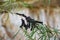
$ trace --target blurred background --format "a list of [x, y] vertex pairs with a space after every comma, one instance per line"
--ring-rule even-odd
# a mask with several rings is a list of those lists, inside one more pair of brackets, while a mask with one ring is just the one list
[[[60, 0], [0, 0], [0, 40], [60, 40]], [[28, 17], [29, 15], [32, 19], [43, 22], [43, 25], [38, 24], [40, 25], [36, 27], [38, 28], [33, 28], [35, 29], [31, 31], [30, 28], [27, 30], [26, 30], [23, 28], [24, 29], [20, 28], [20, 27], [22, 23], [21, 19], [24, 19], [26, 22], [26, 24], [28, 24], [26, 20], [24, 17], [17, 15], [16, 14], [16, 13], [23, 14], [27, 16]]]

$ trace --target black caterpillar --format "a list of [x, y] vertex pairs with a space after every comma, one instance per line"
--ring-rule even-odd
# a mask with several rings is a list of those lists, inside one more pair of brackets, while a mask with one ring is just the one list
[[35, 24], [38, 23], [43, 24], [43, 22], [37, 21], [31, 18], [32, 17], [27, 17], [26, 15], [22, 14], [16, 13], [17, 15], [25, 17], [26, 20], [28, 24], [25, 24], [24, 20], [22, 19], [21, 18], [22, 22], [22, 23], [20, 27], [22, 28], [24, 26], [27, 31], [28, 27], [29, 29], [31, 25], [31, 31], [34, 27], [35, 29]]

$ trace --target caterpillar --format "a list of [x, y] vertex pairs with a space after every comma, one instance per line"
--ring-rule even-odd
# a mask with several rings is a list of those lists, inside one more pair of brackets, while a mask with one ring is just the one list
[[22, 23], [20, 27], [24, 26], [26, 30], [29, 28], [30, 28], [30, 24], [32, 24], [31, 31], [33, 29], [36, 23], [44, 24], [42, 23], [44, 22], [37, 21], [31, 18], [32, 17], [27, 17], [26, 15], [22, 14], [16, 13], [17, 15], [22, 16], [26, 19], [27, 23], [27, 26], [25, 23], [23, 19], [21, 19], [22, 21]]

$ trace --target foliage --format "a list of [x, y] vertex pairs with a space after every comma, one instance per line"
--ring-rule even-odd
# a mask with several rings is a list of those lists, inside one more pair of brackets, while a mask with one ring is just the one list
[[[30, 5], [21, 1], [8, 0], [10, 1], [0, 2], [0, 12], [5, 10], [5, 11], [11, 11], [12, 9], [19, 8], [19, 7], [22, 6], [22, 7], [28, 7]], [[19, 5], [21, 5], [19, 6]]]
[[[60, 34], [60, 31], [54, 28], [53, 30], [53, 29], [44, 25], [39, 24], [39, 25], [36, 25], [36, 28], [33, 29], [30, 33], [27, 32], [27, 30], [23, 30], [24, 34], [26, 38], [26, 40], [51, 40], [51, 38], [53, 38], [53, 40], [57, 40], [59, 34]], [[17, 35], [19, 33], [20, 29], [17, 31], [17, 33], [12, 37], [15, 38]], [[0, 38], [0, 40], [2, 40], [2, 38]], [[37, 36], [38, 36], [38, 37]], [[37, 39], [38, 38], [38, 39]]]
[[[23, 7], [34, 8], [34, 6], [30, 4], [26, 3], [23, 2], [25, 1], [19, 0], [9, 0], [1, 2], [0, 3], [0, 12], [6, 10], [4, 11], [9, 11], [9, 13], [12, 9], [19, 8], [21, 5]], [[50, 4], [50, 0], [47, 1], [49, 2], [47, 2], [44, 0], [43, 0], [45, 5], [48, 4], [49, 5]]]
[[[36, 28], [33, 29], [29, 35], [28, 33], [25, 29], [24, 31], [27, 38], [27, 40], [36, 40], [37, 37], [35, 36], [33, 35], [37, 33], [38, 37], [39, 37], [38, 40], [50, 40], [52, 37], [54, 40], [57, 40], [58, 35], [60, 34], [59, 30], [55, 29], [56, 28], [53, 29], [43, 25], [37, 25]], [[32, 37], [34, 36], [34, 38]], [[53, 38], [53, 37], [54, 37], [55, 38]]]

